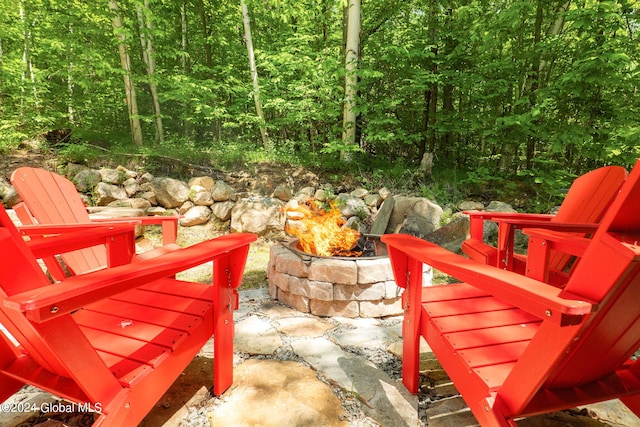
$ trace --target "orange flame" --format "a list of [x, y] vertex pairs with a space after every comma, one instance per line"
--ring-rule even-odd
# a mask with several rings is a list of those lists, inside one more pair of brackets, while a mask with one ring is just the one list
[[[300, 205], [296, 207], [289, 207], [285, 209], [285, 215], [298, 218], [302, 226], [292, 226], [288, 222], [284, 229], [288, 234], [298, 237], [300, 249], [308, 253], [323, 256], [358, 256], [362, 253], [352, 250], [360, 236], [358, 231], [344, 226], [345, 221], [341, 214], [340, 210], [331, 205], [330, 209], [326, 211], [320, 208], [313, 201], [306, 205]], [[298, 215], [289, 215], [290, 211]]]

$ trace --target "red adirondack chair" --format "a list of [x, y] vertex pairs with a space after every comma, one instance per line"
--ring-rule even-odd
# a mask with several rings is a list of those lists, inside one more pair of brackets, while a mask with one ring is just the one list
[[[142, 257], [152, 257], [165, 252], [180, 248], [175, 244], [177, 233], [177, 216], [154, 216], [123, 218], [117, 218], [105, 220], [98, 219], [92, 220], [74, 184], [64, 177], [56, 173], [37, 168], [27, 167], [22, 167], [15, 170], [11, 176], [11, 181], [21, 197], [24, 201], [13, 208], [23, 224], [93, 224], [103, 222], [111, 223], [118, 222], [129, 222], [133, 221], [145, 225], [157, 224], [162, 226], [163, 247], [146, 253]], [[65, 265], [74, 275], [106, 267], [106, 253], [103, 246], [94, 246], [63, 254]], [[44, 260], [52, 276], [58, 280], [63, 280], [65, 275], [62, 269], [52, 259], [48, 258]]]
[[[4, 208], [0, 208], [0, 322], [12, 337], [0, 332], [0, 402], [4, 401], [26, 383], [97, 412], [96, 426], [135, 426], [140, 422], [213, 334], [214, 338], [214, 393], [221, 394], [233, 381], [233, 311], [237, 306], [237, 295], [250, 243], [255, 240], [255, 235], [240, 233], [227, 235], [155, 257], [130, 263], [134, 252], [134, 232], [132, 224], [87, 228], [70, 232], [71, 227], [43, 226], [27, 226], [18, 231], [11, 222]], [[67, 278], [61, 282], [51, 283], [35, 259], [98, 244], [107, 246], [108, 268]], [[176, 273], [213, 260], [213, 285], [176, 280], [172, 278]], [[21, 234], [48, 236], [25, 242]]]
[[[640, 160], [604, 216], [591, 239], [542, 229], [524, 230], [532, 235], [527, 263], [529, 277], [462, 257], [428, 242], [406, 235], [386, 235], [382, 237], [388, 248], [397, 284], [403, 288], [406, 308], [403, 326], [403, 382], [413, 394], [418, 390], [419, 337], [424, 337], [469, 407], [482, 426], [516, 426], [515, 418], [618, 398], [640, 417], [640, 364], [632, 357], [640, 345]], [[565, 288], [561, 289], [543, 282], [551, 252], [565, 250], [581, 257], [581, 261], [572, 272]], [[428, 264], [467, 283], [422, 287], [422, 263]]]
[[[517, 213], [482, 212], [464, 212], [470, 216], [470, 237], [462, 245], [462, 251], [474, 260], [524, 274], [524, 268], [527, 256], [514, 253], [514, 233], [516, 229], [538, 227], [559, 231], [572, 231], [583, 237], [595, 231], [597, 224], [617, 194], [627, 175], [626, 169], [619, 166], [610, 166], [597, 169], [581, 176], [574, 181], [556, 215]], [[568, 277], [567, 270], [572, 260], [571, 256], [555, 250], [549, 257], [550, 281], [558, 285], [564, 285]], [[496, 222], [498, 226], [498, 237], [497, 248], [483, 241], [484, 220]]]

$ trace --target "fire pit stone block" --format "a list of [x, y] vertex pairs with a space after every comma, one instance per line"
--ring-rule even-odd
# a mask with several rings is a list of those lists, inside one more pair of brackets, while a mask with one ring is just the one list
[[352, 318], [359, 317], [360, 314], [358, 301], [330, 301], [310, 300], [310, 309], [311, 313], [318, 316], [329, 317], [338, 316]]
[[285, 248], [278, 257], [275, 264], [275, 268], [278, 272], [298, 277], [308, 277], [309, 273], [309, 268], [308, 264], [301, 262], [299, 257], [291, 252]]
[[310, 313], [310, 299], [302, 296], [293, 294], [289, 292], [278, 291], [278, 298], [282, 303], [303, 313]]
[[377, 317], [383, 317], [398, 314], [398, 310], [402, 311], [401, 298], [393, 300], [365, 301], [360, 302], [360, 317], [368, 317], [372, 318]]
[[334, 299], [334, 287], [332, 283], [328, 282], [315, 281], [304, 278], [298, 278], [294, 276], [289, 276], [289, 291], [293, 294], [313, 299], [325, 301], [330, 301]]
[[385, 287], [383, 282], [377, 282], [379, 283], [354, 285], [346, 285], [336, 284], [334, 288], [334, 300], [351, 300], [362, 301], [373, 300], [375, 301], [384, 299], [385, 295]]
[[375, 282], [394, 280], [393, 271], [388, 258], [384, 257], [369, 260], [365, 259], [359, 259], [355, 261], [358, 269], [358, 274], [357, 283], [361, 284], [370, 283], [377, 283]]
[[347, 285], [354, 285], [358, 283], [357, 266], [355, 262], [345, 262], [341, 260], [322, 258], [316, 258], [311, 264], [309, 268], [309, 280], [326, 281], [334, 283], [339, 283]]

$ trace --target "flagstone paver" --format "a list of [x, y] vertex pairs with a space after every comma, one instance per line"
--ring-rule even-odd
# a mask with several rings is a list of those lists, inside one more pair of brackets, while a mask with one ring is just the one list
[[328, 385], [318, 380], [315, 372], [304, 364], [288, 361], [266, 360], [248, 360], [235, 368], [234, 375], [234, 386], [226, 395], [223, 403], [207, 415], [212, 427], [219, 426], [302, 427], [306, 426], [349, 427], [344, 410]]
[[311, 317], [293, 317], [289, 318], [283, 318], [275, 321], [274, 323], [277, 331], [287, 336], [300, 337], [318, 337], [322, 336], [329, 331], [336, 327], [330, 322], [321, 318]]
[[236, 324], [236, 333], [234, 341], [235, 351], [242, 353], [269, 355], [274, 353], [282, 344], [282, 340], [276, 329], [270, 323], [255, 315], [252, 315]]
[[297, 341], [292, 344], [294, 352], [302, 358], [331, 382], [337, 383], [343, 390], [357, 395], [364, 404], [363, 411], [382, 426], [414, 426], [418, 425], [417, 398], [408, 393], [406, 389], [400, 382], [392, 380], [389, 376], [366, 359], [345, 351], [339, 346], [324, 338], [313, 338]]

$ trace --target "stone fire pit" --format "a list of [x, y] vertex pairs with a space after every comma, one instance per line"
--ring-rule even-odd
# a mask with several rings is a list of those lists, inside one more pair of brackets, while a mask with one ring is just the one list
[[[320, 257], [303, 253], [295, 249], [295, 241], [283, 244], [276, 244], [271, 247], [268, 271], [269, 292], [272, 298], [302, 312], [322, 316], [340, 316], [352, 318], [361, 317], [383, 317], [402, 314], [401, 289], [396, 286], [388, 256], [358, 257]], [[431, 283], [430, 271], [423, 276], [424, 286]]]

